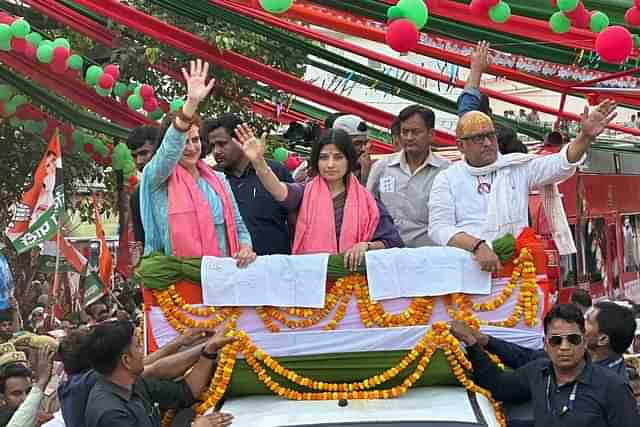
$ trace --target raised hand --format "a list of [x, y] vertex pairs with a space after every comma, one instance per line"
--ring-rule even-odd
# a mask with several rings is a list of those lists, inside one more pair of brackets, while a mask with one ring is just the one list
[[37, 379], [37, 383], [40, 389], [44, 391], [50, 380], [52, 372], [54, 352], [50, 347], [46, 346], [38, 349], [33, 365], [33, 369]]
[[225, 325], [220, 325], [217, 330], [213, 337], [210, 338], [205, 345], [205, 351], [208, 353], [212, 353], [216, 352], [226, 345], [231, 344], [237, 340], [237, 337], [229, 337], [225, 336]]
[[617, 104], [612, 100], [605, 100], [589, 113], [589, 107], [585, 107], [584, 113], [582, 114], [581, 127], [581, 133], [585, 136], [591, 139], [594, 139], [600, 135], [609, 124], [617, 115], [615, 111]]
[[233, 417], [232, 415], [219, 412], [214, 412], [208, 415], [200, 416], [195, 418], [191, 425], [193, 427], [226, 427], [232, 425], [232, 421]]
[[236, 137], [232, 140], [241, 147], [245, 155], [252, 163], [264, 159], [264, 155], [266, 143], [266, 133], [263, 134], [260, 140], [256, 137], [250, 127], [246, 124], [242, 124], [235, 129]]
[[[211, 79], [208, 83], [206, 81], [209, 69], [209, 64], [199, 59], [195, 61], [190, 61], [190, 69], [189, 73], [185, 68], [181, 69], [187, 88], [187, 103], [191, 102], [195, 104], [196, 110], [198, 104], [209, 94], [215, 84], [215, 80]], [[187, 114], [192, 112], [185, 111]]]
[[489, 43], [485, 41], [479, 41], [474, 51], [471, 56], [471, 69], [482, 73], [486, 72], [490, 65], [492, 61], [489, 52]]

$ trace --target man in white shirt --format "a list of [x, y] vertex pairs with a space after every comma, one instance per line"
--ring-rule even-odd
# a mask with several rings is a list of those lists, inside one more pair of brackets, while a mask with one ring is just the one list
[[[463, 159], [436, 176], [430, 197], [429, 236], [437, 245], [457, 247], [472, 252], [483, 271], [498, 272], [502, 267], [498, 258], [491, 248], [491, 241], [510, 233], [517, 237], [521, 230], [528, 226], [528, 195], [530, 189], [542, 187], [562, 181], [573, 175], [595, 139], [616, 116], [615, 110], [616, 104], [612, 101], [604, 101], [589, 114], [587, 107], [583, 116], [581, 131], [574, 141], [566, 146], [557, 154], [537, 157], [519, 153], [499, 155], [494, 125], [490, 117], [478, 111], [468, 112], [459, 120], [456, 131], [458, 147], [464, 155]], [[557, 222], [567, 224], [562, 218]], [[554, 229], [554, 237], [558, 237]]]

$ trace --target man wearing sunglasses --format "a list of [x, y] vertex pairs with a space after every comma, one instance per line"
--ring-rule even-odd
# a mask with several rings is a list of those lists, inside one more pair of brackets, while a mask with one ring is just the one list
[[535, 360], [513, 371], [502, 371], [493, 363], [473, 335], [466, 335], [463, 340], [467, 347], [467, 353], [472, 365], [478, 384], [490, 390], [497, 400], [513, 403], [532, 401], [536, 427], [627, 427], [636, 426], [639, 415], [631, 389], [625, 379], [608, 369], [594, 364], [586, 353], [585, 324], [583, 314], [572, 304], [561, 304], [553, 307], [544, 318], [544, 348], [549, 357]]
[[497, 273], [503, 268], [490, 243], [510, 233], [516, 238], [529, 222], [528, 200], [529, 190], [540, 187], [543, 191], [547, 218], [560, 254], [574, 253], [575, 249], [560, 196], [555, 184], [572, 176], [595, 140], [615, 116], [615, 102], [605, 101], [589, 113], [587, 108], [582, 120], [582, 129], [574, 141], [566, 146], [558, 153], [545, 156], [533, 156], [521, 153], [502, 155], [498, 153], [497, 136], [493, 121], [489, 116], [479, 111], [470, 111], [459, 119], [456, 131], [457, 145], [465, 157], [436, 176], [431, 192], [429, 207], [429, 236], [437, 245], [457, 247], [472, 253], [483, 271]]

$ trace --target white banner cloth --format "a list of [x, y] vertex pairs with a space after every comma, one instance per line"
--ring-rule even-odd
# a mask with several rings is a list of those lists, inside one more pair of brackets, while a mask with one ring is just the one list
[[438, 296], [454, 293], [477, 294], [486, 295], [491, 292], [491, 274], [481, 271], [478, 264], [468, 252], [457, 248], [445, 247], [424, 247], [420, 248], [396, 248], [384, 250], [367, 252], [366, 256], [369, 291], [372, 299], [378, 301], [405, 297]]
[[202, 257], [201, 278], [204, 304], [214, 306], [263, 306], [323, 308], [325, 304], [326, 280], [329, 254], [289, 256], [281, 255], [261, 256], [253, 263], [246, 268], [238, 268], [233, 258]]

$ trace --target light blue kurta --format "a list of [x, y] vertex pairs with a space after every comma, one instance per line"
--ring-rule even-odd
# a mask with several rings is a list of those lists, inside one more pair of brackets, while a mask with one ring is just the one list
[[[160, 146], [149, 163], [145, 166], [140, 186], [140, 198], [141, 214], [145, 235], [145, 241], [144, 254], [147, 255], [155, 251], [160, 251], [167, 255], [173, 255], [172, 251], [168, 218], [168, 180], [182, 156], [186, 143], [186, 133], [182, 133], [170, 126]], [[205, 196], [211, 209], [212, 219], [215, 225], [216, 235], [221, 254], [225, 256], [230, 256], [227, 251], [226, 236], [222, 202], [214, 190], [201, 176], [197, 182], [199, 189]], [[223, 184], [232, 201], [235, 219], [239, 240], [241, 246], [252, 247], [251, 237], [239, 211], [234, 195], [228, 182], [223, 174], [216, 172]], [[184, 239], [189, 239], [188, 234]]]

